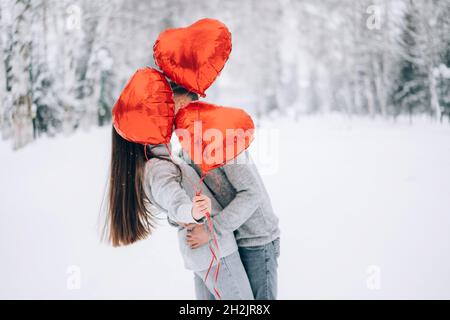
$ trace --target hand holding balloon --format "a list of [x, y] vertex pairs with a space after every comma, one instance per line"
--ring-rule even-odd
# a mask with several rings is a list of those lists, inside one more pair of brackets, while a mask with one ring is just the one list
[[192, 215], [195, 220], [199, 220], [206, 216], [206, 214], [210, 213], [211, 211], [211, 199], [208, 197], [204, 195], [201, 194], [194, 197], [193, 200]]

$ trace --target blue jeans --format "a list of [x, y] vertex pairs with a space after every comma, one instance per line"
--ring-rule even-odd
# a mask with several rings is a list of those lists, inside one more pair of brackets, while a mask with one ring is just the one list
[[[235, 252], [225, 257], [221, 258], [221, 263], [219, 271], [219, 275], [217, 284], [217, 288], [222, 300], [254, 300], [253, 295], [249, 280], [238, 253], [236, 250]], [[196, 271], [194, 274], [194, 278], [196, 297], [199, 300], [215, 300], [214, 288], [215, 284], [214, 277], [216, 266], [213, 266], [205, 283], [204, 280], [207, 270], [201, 271]]]
[[279, 238], [263, 246], [245, 247], [239, 247], [240, 257], [248, 276], [255, 300], [275, 300], [277, 297], [277, 274], [278, 262], [277, 260], [280, 254], [280, 240]]

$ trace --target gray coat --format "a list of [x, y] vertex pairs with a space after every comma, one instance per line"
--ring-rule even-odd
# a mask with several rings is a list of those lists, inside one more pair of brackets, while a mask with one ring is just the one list
[[[197, 223], [193, 218], [191, 214], [192, 204], [192, 199], [195, 195], [195, 190], [192, 183], [198, 184], [200, 178], [193, 168], [185, 163], [179, 165], [182, 173], [181, 177], [176, 165], [171, 161], [167, 150], [164, 145], [159, 145], [152, 148], [151, 151], [154, 155], [168, 159], [162, 160], [154, 157], [147, 161], [145, 168], [145, 172], [144, 189], [150, 200], [154, 206], [167, 213], [168, 217], [171, 221], [185, 223]], [[190, 270], [197, 271], [202, 271], [208, 268], [212, 256], [208, 244], [195, 249], [191, 249], [186, 242], [187, 229], [179, 227], [178, 232], [179, 247], [183, 258], [185, 267]], [[222, 232], [218, 235], [219, 249], [219, 257], [225, 257], [237, 251], [237, 245], [232, 231], [228, 232]], [[223, 209], [205, 186], [202, 193], [211, 198], [212, 204], [212, 209], [211, 216], [213, 217]]]
[[[270, 199], [259, 173], [248, 152], [246, 151], [238, 156], [235, 161], [213, 170], [208, 173], [204, 181], [214, 197], [224, 209], [212, 218], [217, 234], [227, 234], [234, 231], [238, 246], [246, 247], [266, 245], [280, 236], [279, 221], [273, 210]], [[200, 169], [189, 160], [188, 156], [184, 154], [185, 160], [195, 168], [198, 174], [201, 174]]]

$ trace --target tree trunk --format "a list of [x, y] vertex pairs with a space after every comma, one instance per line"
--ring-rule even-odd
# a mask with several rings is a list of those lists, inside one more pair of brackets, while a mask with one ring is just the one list
[[431, 66], [428, 71], [428, 75], [429, 81], [428, 80], [429, 85], [430, 97], [430, 101], [431, 107], [434, 112], [435, 115], [438, 120], [441, 118], [441, 109], [439, 103], [439, 101], [436, 88], [436, 80], [433, 74], [433, 69]]
[[383, 55], [382, 62], [378, 63], [377, 62], [373, 62], [374, 74], [375, 74], [374, 79], [375, 77], [375, 88], [376, 86], [375, 92], [380, 108], [381, 114], [384, 118], [385, 117], [387, 113], [387, 101], [385, 83], [386, 85], [385, 76], [385, 70], [384, 70], [386, 66], [382, 67], [380, 67], [380, 63], [384, 63], [385, 59], [384, 58], [384, 53]]
[[371, 78], [366, 75], [364, 78], [364, 83], [365, 93], [368, 105], [368, 110], [371, 117], [374, 117], [376, 112], [375, 107], [374, 95], [373, 95], [371, 83]]

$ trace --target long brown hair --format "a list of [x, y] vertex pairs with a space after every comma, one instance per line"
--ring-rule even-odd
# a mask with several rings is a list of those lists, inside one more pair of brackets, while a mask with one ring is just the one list
[[112, 150], [110, 167], [109, 188], [106, 226], [108, 234], [108, 239], [113, 246], [119, 246], [131, 244], [150, 235], [154, 227], [154, 217], [145, 204], [150, 201], [144, 190], [143, 184], [146, 159], [144, 152], [144, 146], [141, 144], [130, 142], [121, 137], [113, 127], [112, 130]]

